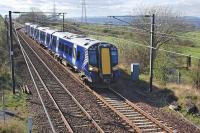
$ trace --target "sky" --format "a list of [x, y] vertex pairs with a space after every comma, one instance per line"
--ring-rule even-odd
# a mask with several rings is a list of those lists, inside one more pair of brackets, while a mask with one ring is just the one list
[[[87, 16], [101, 16], [122, 15], [134, 15], [135, 11], [139, 8], [147, 7], [156, 6], [170, 7], [171, 8], [175, 11], [184, 15], [185, 16], [196, 16], [200, 17], [200, 0], [86, 0], [87, 14]], [[0, 0], [0, 14], [4, 14], [3, 15], [7, 14], [9, 10], [14, 11], [30, 11], [31, 8], [35, 8], [48, 12], [53, 10], [53, 2], [54, 0]], [[56, 0], [55, 1], [57, 12], [68, 12], [67, 16], [70, 17], [80, 17], [82, 9], [81, 8], [81, 0]]]

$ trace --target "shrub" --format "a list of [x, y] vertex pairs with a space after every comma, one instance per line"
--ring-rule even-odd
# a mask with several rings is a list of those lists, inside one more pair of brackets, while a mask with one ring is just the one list
[[160, 54], [158, 55], [157, 56], [155, 62], [154, 69], [155, 67], [154, 71], [154, 74], [155, 78], [161, 82], [162, 84], [166, 84], [169, 79], [170, 75], [176, 73], [175, 65], [173, 64], [171, 59], [169, 55], [165, 54]]
[[111, 31], [108, 29], [103, 29], [103, 33], [107, 33]]

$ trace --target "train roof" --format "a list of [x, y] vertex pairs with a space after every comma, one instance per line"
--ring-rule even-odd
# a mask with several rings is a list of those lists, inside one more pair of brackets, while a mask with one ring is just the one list
[[31, 27], [35, 28], [38, 27], [38, 25], [32, 24], [30, 24], [30, 28]]
[[60, 38], [67, 38], [72, 36], [75, 35], [75, 34], [67, 32], [56, 32], [52, 35], [57, 36]]
[[96, 43], [101, 43], [101, 41], [89, 38], [85, 37], [86, 38], [82, 38], [76, 37], [78, 38], [72, 38], [71, 41], [72, 42], [76, 44], [78, 44], [83, 47], [87, 49], [88, 48], [92, 46], [93, 45], [98, 44]]
[[49, 27], [37, 27], [38, 30], [45, 31], [49, 29]]
[[[52, 35], [59, 37], [59, 38], [70, 42], [75, 44], [79, 44], [78, 45], [83, 47], [87, 49], [93, 45], [97, 44], [98, 43], [106, 43], [108, 42], [103, 42], [95, 39], [89, 38], [83, 35], [75, 34], [67, 32], [56, 32]], [[110, 44], [109, 42], [108, 44]]]
[[84, 35], [81, 35], [68, 32], [60, 32], [57, 30], [51, 29], [48, 27], [38, 27], [39, 26], [34, 24], [28, 23], [24, 23], [26, 24], [30, 24], [30, 27], [34, 27], [35, 29], [37, 26], [40, 31], [41, 30], [45, 31], [46, 33], [53, 34], [55, 36], [59, 37], [59, 38], [73, 43], [83, 47], [87, 49], [92, 46], [96, 44], [100, 44], [104, 43], [111, 44], [107, 42], [103, 42], [95, 39], [89, 38]]
[[31, 23], [25, 23], [25, 25], [31, 25]]
[[52, 33], [57, 32], [57, 30], [51, 29], [49, 28], [48, 30], [47, 28], [45, 32], [50, 34], [54, 34]]

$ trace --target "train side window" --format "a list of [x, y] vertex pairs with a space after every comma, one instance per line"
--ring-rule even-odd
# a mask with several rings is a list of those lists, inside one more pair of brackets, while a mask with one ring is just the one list
[[56, 37], [53, 37], [52, 47], [53, 46], [55, 49], [56, 45]]
[[43, 39], [42, 32], [40, 30], [40, 35], [41, 41]]
[[61, 49], [64, 53], [65, 52], [64, 49], [64, 44], [61, 45]]
[[45, 33], [43, 31], [43, 41], [45, 41]]
[[63, 45], [60, 41], [59, 44], [58, 49], [61, 50], [62, 50], [62, 45]]
[[80, 51], [78, 51], [77, 54], [77, 60], [80, 61]]
[[66, 54], [70, 54], [68, 52], [68, 46], [64, 46], [64, 51]]
[[50, 37], [47, 33], [47, 43], [48, 45], [50, 41]]
[[43, 41], [44, 39], [44, 34], [45, 33], [41, 32], [41, 37]]
[[72, 48], [69, 48], [69, 55], [72, 56]]
[[43, 32], [41, 32], [41, 40], [43, 40]]

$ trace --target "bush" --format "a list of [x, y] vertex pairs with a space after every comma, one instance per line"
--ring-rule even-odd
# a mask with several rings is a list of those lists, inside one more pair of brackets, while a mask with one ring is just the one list
[[111, 31], [108, 29], [103, 29], [103, 33], [107, 33]]
[[124, 51], [126, 51], [124, 56], [126, 60], [127, 65], [128, 64], [135, 63], [139, 63], [140, 65], [140, 71], [143, 73], [147, 71], [149, 63], [149, 53], [148, 49], [144, 49], [136, 47], [135, 48], [129, 49], [128, 48]]
[[4, 66], [1, 67], [0, 65], [0, 87], [2, 88], [3, 87], [8, 88], [9, 86], [10, 76], [10, 72], [8, 67]]
[[168, 80], [169, 82], [170, 75], [176, 73], [175, 65], [171, 62], [173, 61], [171, 60], [169, 55], [165, 54], [158, 54], [156, 58], [154, 67], [155, 67], [154, 71], [154, 75], [156, 79], [160, 81], [162, 84], [166, 84], [167, 82]]
[[172, 39], [172, 43], [175, 45], [186, 46], [192, 47], [195, 46], [194, 42], [190, 40], [182, 40], [178, 38], [177, 38], [173, 40]]

